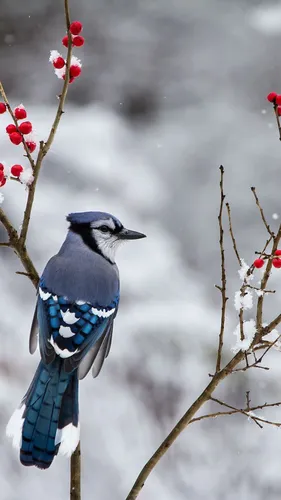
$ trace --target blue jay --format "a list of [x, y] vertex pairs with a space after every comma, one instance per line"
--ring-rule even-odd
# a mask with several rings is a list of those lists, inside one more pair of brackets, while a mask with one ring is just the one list
[[110, 214], [101, 212], [70, 213], [67, 219], [70, 224], [68, 234], [58, 254], [51, 258], [45, 268], [39, 282], [37, 303], [31, 328], [29, 344], [30, 353], [34, 353], [37, 346], [38, 329], [41, 360], [30, 386], [19, 407], [12, 416], [7, 426], [7, 435], [13, 439], [13, 445], [20, 449], [20, 460], [23, 465], [29, 466], [34, 465], [42, 469], [49, 468], [57, 452], [70, 456], [78, 446], [79, 438], [78, 380], [84, 378], [91, 367], [94, 378], [98, 375], [110, 350], [114, 320], [118, 311], [119, 299], [119, 275], [115, 260], [115, 251], [122, 241], [146, 237], [141, 233], [125, 229], [119, 220]]

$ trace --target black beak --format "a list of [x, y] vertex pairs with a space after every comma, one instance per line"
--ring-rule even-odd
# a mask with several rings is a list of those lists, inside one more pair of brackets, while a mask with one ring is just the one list
[[118, 238], [122, 240], [131, 240], [145, 238], [146, 236], [145, 234], [131, 230], [124, 228], [118, 233]]

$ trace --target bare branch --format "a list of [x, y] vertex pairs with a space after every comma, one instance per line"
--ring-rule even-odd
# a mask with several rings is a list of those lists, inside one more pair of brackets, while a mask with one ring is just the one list
[[8, 218], [2, 209], [0, 207], [0, 222], [2, 223], [6, 230], [9, 237], [9, 246], [13, 246], [14, 242], [17, 242], [18, 240], [18, 234], [17, 232]]
[[257, 207], [258, 206], [262, 220], [264, 224], [266, 229], [270, 236], [274, 238], [275, 234], [271, 231], [270, 227], [266, 220], [263, 209], [262, 208], [259, 201], [258, 197], [256, 193], [255, 187], [251, 187], [251, 191], [253, 192], [255, 199]]
[[225, 197], [223, 189], [223, 184], [224, 168], [221, 164], [220, 169], [220, 206], [218, 218], [219, 228], [219, 241], [221, 260], [221, 287], [217, 287], [221, 290], [221, 321], [219, 337], [219, 342], [217, 355], [216, 368], [216, 372], [219, 372], [221, 367], [221, 361], [223, 345], [223, 339], [225, 326], [226, 308], [226, 304], [228, 299], [226, 295], [226, 277], [225, 262], [224, 239], [224, 234], [222, 216], [223, 218], [223, 209]]
[[276, 119], [279, 135], [279, 139], [281, 142], [281, 128], [279, 116], [278, 111], [278, 106], [274, 101], [274, 105], [273, 106]]
[[[257, 344], [257, 337], [259, 339], [263, 321], [262, 317], [264, 297], [264, 293], [258, 297], [257, 305], [256, 324], [257, 331], [252, 345]], [[265, 291], [269, 279], [272, 266], [272, 260], [268, 259], [264, 273], [262, 278], [260, 287], [261, 291]], [[271, 236], [273, 239], [273, 242], [271, 254], [273, 255], [277, 249], [281, 236], [281, 225], [280, 225], [277, 233], [274, 238]], [[277, 325], [281, 320], [281, 314], [280, 316], [280, 321], [277, 322]], [[268, 332], [272, 331], [267, 327]]]
[[70, 472], [70, 500], [81, 500], [81, 446], [80, 441], [75, 451], [72, 455], [71, 457]]
[[255, 415], [251, 415], [251, 411], [252, 412], [259, 409], [264, 409], [266, 408], [280, 406], [281, 402], [274, 403], [270, 404], [264, 403], [265, 404], [252, 407], [250, 406], [249, 391], [247, 391], [246, 396], [246, 409], [238, 409], [218, 399], [212, 397], [209, 399], [218, 404], [227, 408], [231, 409], [233, 413], [239, 413], [243, 414], [252, 420], [262, 429], [260, 422], [279, 427], [281, 427], [281, 423], [272, 421], [259, 417]]
[[232, 225], [231, 211], [229, 203], [226, 203], [227, 212], [228, 214], [229, 228], [229, 232], [232, 240], [233, 248], [239, 264], [241, 267], [242, 263], [238, 250], [235, 237], [234, 236]]
[[[190, 424], [203, 420], [211, 418], [216, 418], [222, 416], [229, 416], [237, 414], [242, 414], [253, 420], [257, 420], [270, 425], [281, 427], [281, 423], [267, 420], [261, 417], [249, 415], [249, 413], [254, 411], [272, 407], [280, 406], [281, 402], [269, 404], [265, 403], [262, 405], [252, 407], [248, 406], [247, 408], [241, 409], [235, 409], [233, 406], [233, 409], [228, 411], [222, 412], [217, 412], [208, 414], [193, 418], [190, 422]], [[213, 401], [218, 402], [220, 401], [213, 398]], [[223, 405], [223, 402], [219, 402]]]

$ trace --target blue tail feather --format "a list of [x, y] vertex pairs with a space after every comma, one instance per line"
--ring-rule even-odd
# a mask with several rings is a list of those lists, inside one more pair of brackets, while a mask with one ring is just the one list
[[61, 431], [69, 422], [78, 427], [78, 380], [76, 371], [70, 374], [63, 370], [61, 360], [57, 358], [52, 364], [46, 365], [41, 361], [35, 374], [34, 378], [26, 395], [22, 402], [25, 406], [22, 417], [24, 419], [22, 429], [22, 440], [20, 452], [20, 460], [23, 465], [29, 466], [34, 465], [40, 468], [45, 469], [49, 467], [58, 451], [60, 444], [57, 432], [61, 437]]

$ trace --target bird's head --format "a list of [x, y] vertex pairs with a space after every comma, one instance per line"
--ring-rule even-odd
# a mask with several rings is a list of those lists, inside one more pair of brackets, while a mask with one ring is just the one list
[[69, 230], [80, 235], [86, 245], [101, 255], [112, 263], [115, 263], [115, 254], [118, 247], [124, 241], [144, 238], [146, 235], [132, 230], [126, 229], [117, 218], [110, 214], [102, 212], [82, 212], [78, 213], [71, 213], [66, 217], [70, 224]]

